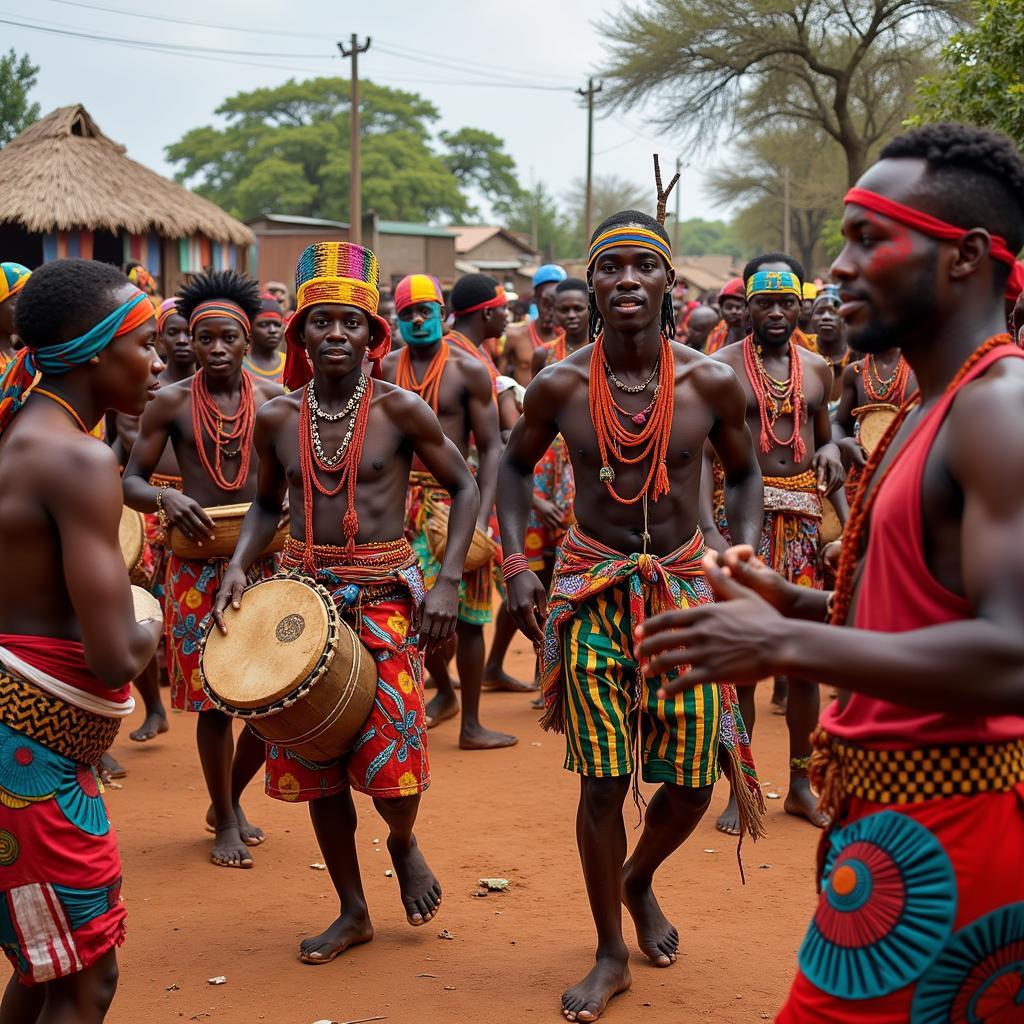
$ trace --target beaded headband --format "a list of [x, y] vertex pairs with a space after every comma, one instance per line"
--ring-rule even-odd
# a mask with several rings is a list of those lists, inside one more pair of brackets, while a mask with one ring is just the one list
[[792, 294], [802, 300], [803, 295], [801, 282], [797, 276], [790, 271], [757, 271], [748, 280], [746, 286], [746, 296], [748, 300], [754, 295], [763, 293], [784, 294]]
[[435, 277], [423, 274], [412, 274], [402, 279], [395, 289], [394, 298], [396, 312], [400, 312], [410, 306], [425, 302], [434, 302], [443, 305], [443, 296], [440, 284]]
[[215, 299], [198, 304], [193, 311], [189, 321], [189, 331], [194, 334], [196, 327], [202, 320], [221, 317], [232, 319], [240, 325], [247, 336], [251, 333], [251, 323], [248, 316], [238, 305], [225, 299]]
[[668, 243], [655, 232], [642, 227], [624, 226], [608, 230], [596, 238], [591, 245], [588, 260], [588, 267], [592, 267], [596, 260], [605, 252], [615, 247], [630, 246], [644, 248], [661, 256], [668, 266], [672, 267], [672, 254]]

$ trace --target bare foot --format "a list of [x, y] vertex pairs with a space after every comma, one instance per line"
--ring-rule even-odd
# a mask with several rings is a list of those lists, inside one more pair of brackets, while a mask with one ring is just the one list
[[546, 706], [544, 695], [542, 693], [530, 703], [530, 707], [539, 710], [544, 710]]
[[101, 779], [104, 783], [108, 783], [113, 779], [120, 779], [126, 777], [128, 773], [108, 751], [101, 755], [99, 767]]
[[[240, 804], [236, 803], [233, 808], [240, 836], [243, 842], [248, 846], [253, 847], [261, 845], [266, 839], [264, 831], [258, 826], [251, 824]], [[216, 817], [211, 804], [206, 817], [206, 831], [212, 833], [216, 831], [215, 825]]]
[[776, 678], [773, 681], [773, 690], [770, 702], [770, 709], [773, 714], [785, 715], [788, 701], [788, 680]]
[[299, 958], [303, 963], [317, 965], [329, 963], [343, 952], [352, 946], [372, 941], [375, 932], [364, 910], [359, 913], [343, 914], [337, 919], [322, 933], [301, 941], [299, 949]]
[[628, 965], [628, 956], [623, 958], [599, 957], [595, 966], [582, 981], [565, 992], [562, 997], [562, 1013], [568, 1021], [592, 1022], [598, 1020], [610, 999], [629, 988], [632, 980]]
[[165, 710], [161, 709], [148, 714], [140, 727], [129, 734], [130, 739], [137, 742], [145, 742], [153, 739], [158, 735], [168, 732], [169, 728]]
[[237, 824], [220, 825], [216, 830], [214, 843], [211, 852], [211, 860], [215, 865], [236, 868], [253, 868], [253, 860], [241, 838]]
[[478, 723], [471, 725], [463, 723], [460, 735], [459, 746], [463, 749], [472, 750], [495, 749], [507, 747], [517, 744], [517, 737], [487, 729]]
[[784, 803], [784, 810], [791, 815], [806, 818], [810, 823], [819, 828], [825, 828], [829, 823], [829, 817], [818, 809], [818, 799], [811, 790], [809, 780], [806, 775], [792, 775], [790, 779], [790, 788]]
[[649, 880], [632, 878], [628, 860], [623, 868], [622, 899], [634, 922], [640, 949], [656, 967], [668, 967], [677, 960], [679, 945], [678, 931], [664, 915], [654, 894]]
[[490, 669], [485, 667], [483, 679], [483, 689], [488, 690], [505, 692], [524, 693], [532, 692], [538, 689], [539, 684], [535, 681], [525, 682], [515, 678], [500, 668]]
[[389, 835], [387, 844], [400, 886], [402, 900], [410, 924], [417, 927], [426, 923], [437, 914], [442, 898], [440, 883], [430, 869], [418, 847], [415, 836], [411, 837], [408, 844], [402, 844]]
[[425, 710], [427, 728], [430, 729], [447, 720], [456, 717], [459, 712], [459, 704], [454, 695], [439, 691], [428, 703]]
[[738, 811], [734, 797], [731, 794], [727, 806], [719, 817], [716, 822], [716, 827], [719, 831], [729, 835], [738, 836], [741, 830]]

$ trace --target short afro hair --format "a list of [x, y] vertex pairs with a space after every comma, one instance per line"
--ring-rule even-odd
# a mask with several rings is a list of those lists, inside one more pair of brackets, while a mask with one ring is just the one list
[[555, 291], [556, 295], [564, 292], [575, 291], [581, 292], [585, 294], [589, 293], [589, 288], [585, 280], [570, 277], [556, 284]]
[[37, 349], [69, 341], [85, 333], [116, 309], [119, 304], [113, 294], [131, 282], [116, 266], [101, 262], [81, 259], [62, 259], [47, 263], [33, 272], [20, 292], [15, 310], [15, 331], [27, 347]]
[[482, 304], [495, 299], [498, 295], [499, 283], [494, 277], [481, 273], [469, 273], [460, 278], [451, 289], [450, 296], [451, 311], [456, 318], [465, 315], [464, 311], [473, 310]]
[[745, 265], [742, 276], [745, 284], [762, 266], [771, 263], [782, 263], [788, 266], [802, 284], [805, 279], [805, 272], [802, 263], [789, 255], [778, 252], [772, 252], [754, 257]]
[[257, 282], [246, 274], [233, 270], [215, 270], [208, 268], [191, 276], [177, 294], [176, 301], [178, 311], [188, 322], [197, 306], [204, 302], [217, 299], [232, 301], [243, 310], [251, 322], [258, 317], [262, 309], [261, 289]]
[[[920, 159], [926, 162], [927, 170], [919, 186], [929, 205], [929, 213], [964, 229], [983, 228], [1006, 239], [1009, 249], [1016, 254], [1024, 244], [1024, 159], [1019, 148], [1006, 136], [988, 129], [952, 122], [940, 122], [915, 128], [893, 139], [881, 151], [879, 159]], [[1010, 269], [1000, 262], [996, 275], [1001, 290], [1005, 284]]]
[[[614, 228], [625, 227], [642, 227], [657, 234], [671, 250], [671, 241], [663, 225], [655, 218], [639, 210], [625, 210], [611, 215], [598, 226], [591, 238], [591, 244], [603, 233]], [[675, 338], [675, 317], [671, 293], [667, 290], [662, 303], [660, 327], [662, 334], [671, 339]], [[595, 292], [588, 289], [589, 299], [589, 331], [591, 342], [604, 330], [603, 320], [597, 308]]]

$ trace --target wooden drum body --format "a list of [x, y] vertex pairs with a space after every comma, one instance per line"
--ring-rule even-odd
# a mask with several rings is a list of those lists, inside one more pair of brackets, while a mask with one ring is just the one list
[[[443, 559], [446, 549], [449, 520], [449, 506], [443, 502], [431, 502], [426, 528], [427, 542], [431, 555], [440, 563]], [[464, 572], [475, 571], [490, 562], [495, 556], [497, 549], [493, 540], [477, 528], [474, 532], [464, 565]]]
[[[193, 560], [204, 560], [216, 557], [228, 558], [233, 555], [244, 519], [250, 507], [250, 502], [233, 505], [217, 506], [205, 509], [215, 525], [215, 538], [204, 539], [201, 547], [195, 539], [187, 537], [180, 529], [172, 526], [169, 531], [169, 547], [177, 557]], [[288, 533], [287, 525], [277, 531], [271, 543], [261, 554], [265, 555], [281, 551]]]
[[132, 583], [141, 586], [147, 583], [143, 565], [145, 546], [145, 522], [142, 514], [127, 506], [123, 506], [119, 527], [119, 542], [123, 558]]
[[204, 690], [219, 710], [245, 720], [267, 741], [283, 746], [312, 762], [329, 762], [348, 752], [371, 712], [377, 688], [377, 665], [351, 628], [340, 617], [329, 593], [323, 587], [296, 575], [281, 573], [246, 588], [239, 611], [229, 606], [224, 615], [229, 632], [225, 637], [213, 626], [202, 642], [200, 669]]

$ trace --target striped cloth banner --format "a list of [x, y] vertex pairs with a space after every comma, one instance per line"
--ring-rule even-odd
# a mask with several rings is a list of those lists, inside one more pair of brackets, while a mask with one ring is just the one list
[[93, 234], [91, 230], [60, 231], [43, 235], [43, 262], [48, 262], [58, 259], [74, 258], [93, 259]]
[[161, 237], [154, 232], [141, 235], [123, 234], [123, 259], [125, 263], [136, 261], [142, 263], [145, 267], [155, 278], [161, 274]]

